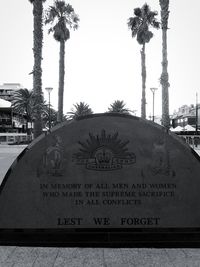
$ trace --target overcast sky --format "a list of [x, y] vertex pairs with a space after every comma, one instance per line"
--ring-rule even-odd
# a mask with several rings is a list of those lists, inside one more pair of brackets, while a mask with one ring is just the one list
[[[137, 110], [136, 114], [140, 117], [141, 91], [141, 67], [140, 52], [141, 46], [131, 37], [131, 33], [127, 26], [127, 19], [133, 15], [133, 9], [141, 6], [146, 2], [142, 0], [69, 0], [80, 18], [80, 26], [78, 30], [71, 33], [71, 38], [66, 43], [66, 56], [65, 60], [66, 66], [64, 102], [64, 112], [70, 111], [74, 103], [83, 101], [89, 104], [94, 112], [104, 112], [115, 99], [124, 100], [130, 110]], [[169, 91], [170, 113], [184, 104], [195, 104], [197, 91], [200, 99], [200, 73], [199, 69], [200, 55], [199, 20], [200, 0], [170, 0], [170, 9], [168, 39], [168, 58], [169, 64], [168, 69], [170, 86]], [[0, 53], [0, 84], [9, 82], [20, 83], [25, 87], [32, 89], [32, 76], [28, 74], [33, 70], [33, 56], [32, 52], [33, 42], [33, 25], [32, 6], [28, 0], [7, 0], [1, 2], [0, 17], [0, 30], [1, 34]], [[162, 48], [161, 30], [153, 30], [154, 36], [146, 46], [146, 55], [147, 77], [146, 85], [147, 107], [147, 117], [152, 114], [152, 94], [149, 87], [158, 87], [155, 98], [155, 115], [161, 115], [161, 87], [158, 82], [161, 74]], [[51, 97], [53, 105], [57, 109], [58, 73], [59, 51], [59, 44], [54, 40], [52, 35], [47, 35], [47, 27], [44, 25], [44, 41], [42, 66], [43, 70], [43, 88], [45, 99], [47, 95], [44, 88], [49, 86], [54, 88]], [[159, 11], [158, 18], [160, 20], [160, 11], [159, 0], [145, 1], [150, 5], [151, 9]], [[45, 9], [54, 1], [46, 0]]]

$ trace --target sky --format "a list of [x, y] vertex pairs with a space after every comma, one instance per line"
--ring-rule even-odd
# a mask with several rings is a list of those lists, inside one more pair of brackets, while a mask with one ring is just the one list
[[[116, 100], [123, 100], [129, 110], [136, 110], [136, 115], [141, 116], [141, 92], [142, 88], [140, 51], [141, 47], [128, 29], [127, 22], [129, 17], [133, 16], [133, 9], [142, 6], [145, 2], [154, 10], [158, 11], [158, 20], [160, 20], [160, 11], [159, 0], [71, 0], [66, 2], [71, 4], [80, 18], [79, 29], [75, 31], [71, 30], [71, 38], [66, 42], [65, 69], [64, 114], [70, 111], [74, 104], [83, 101], [89, 105], [95, 113], [107, 111], [108, 107]], [[199, 64], [200, 60], [200, 48], [199, 18], [200, 0], [170, 0], [170, 11], [167, 35], [168, 41], [168, 53], [169, 93], [169, 109], [171, 114], [181, 106], [195, 104], [197, 92], [200, 100]], [[7, 0], [1, 2], [0, 17], [0, 31], [1, 35], [0, 50], [0, 84], [7, 83], [20, 83], [28, 89], [32, 89], [32, 75], [28, 75], [33, 70], [33, 23], [32, 6], [28, 0]], [[151, 87], [159, 88], [155, 94], [155, 116], [161, 116], [161, 88], [159, 81], [162, 70], [161, 66], [162, 56], [162, 31], [152, 29], [154, 36], [146, 46], [146, 58], [147, 78], [146, 82], [147, 118], [152, 115], [152, 96]], [[44, 26], [43, 55], [42, 67], [43, 71], [42, 79], [44, 96], [48, 102], [47, 92], [44, 87], [54, 87], [51, 96], [51, 104], [57, 109], [59, 49], [59, 43], [54, 40], [52, 35], [48, 35], [48, 27]], [[51, 0], [45, 0], [44, 11], [54, 2]]]

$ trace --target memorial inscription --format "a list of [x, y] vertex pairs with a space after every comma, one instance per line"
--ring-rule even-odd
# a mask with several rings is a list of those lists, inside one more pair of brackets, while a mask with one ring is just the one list
[[65, 198], [74, 199], [75, 205], [131, 205], [141, 205], [148, 198], [166, 198], [175, 197], [176, 184], [138, 184], [100, 184], [54, 184], [50, 184], [40, 184], [40, 188], [41, 192], [43, 198]]

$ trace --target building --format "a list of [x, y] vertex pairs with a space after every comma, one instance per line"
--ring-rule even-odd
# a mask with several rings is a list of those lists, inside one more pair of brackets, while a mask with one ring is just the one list
[[0, 133], [25, 133], [26, 125], [26, 118], [20, 114], [15, 113], [13, 110], [11, 103], [13, 99], [13, 96], [15, 92], [24, 87], [19, 83], [5, 83], [2, 85], [0, 85]]
[[197, 123], [199, 130], [200, 128], [200, 104], [197, 105], [197, 107], [193, 104], [189, 106], [188, 105], [184, 105], [179, 108], [178, 111], [174, 111], [173, 115], [171, 117], [171, 124], [173, 128], [179, 126], [183, 127], [187, 125], [190, 125], [195, 128]]
[[26, 114], [20, 114], [15, 111], [12, 106], [12, 102], [16, 91], [25, 88], [19, 83], [3, 83], [3, 85], [0, 85], [0, 143], [5, 143], [27, 141], [31, 141], [33, 137], [33, 130], [34, 122], [28, 122]]
[[18, 90], [24, 87], [19, 83], [3, 83], [3, 85], [0, 85], [0, 98], [8, 101], [12, 101], [13, 97], [13, 94]]
[[1, 144], [8, 143], [16, 143], [29, 141], [31, 138], [31, 136], [27, 136], [27, 129], [26, 131], [27, 126], [27, 122], [25, 117], [13, 111], [11, 104], [11, 102], [0, 98], [0, 142]]
[[[177, 128], [175, 129], [174, 129], [176, 134], [178, 135], [188, 144], [194, 149], [195, 148], [200, 147], [200, 104], [196, 105], [198, 106], [193, 105], [187, 106], [189, 105], [184, 105], [179, 108], [178, 111], [174, 111], [174, 112], [171, 118], [171, 123], [172, 127], [171, 129], [173, 132], [173, 128]], [[196, 127], [197, 125], [197, 129], [196, 131]]]
[[5, 132], [12, 133], [14, 132], [15, 133], [25, 132], [26, 124], [26, 119], [22, 116], [13, 111], [11, 104], [11, 102], [5, 100], [0, 98], [0, 131], [1, 133]]

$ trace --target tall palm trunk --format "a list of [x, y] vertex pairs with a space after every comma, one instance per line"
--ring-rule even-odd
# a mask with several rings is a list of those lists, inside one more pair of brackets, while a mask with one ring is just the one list
[[160, 80], [160, 82], [162, 86], [162, 125], [167, 128], [168, 130], [170, 126], [169, 111], [169, 96], [168, 89], [170, 85], [168, 81], [169, 78], [167, 69], [168, 65], [167, 54], [167, 36], [168, 22], [169, 10], [168, 12], [169, 4], [169, 0], [160, 0], [161, 11], [162, 31], [162, 72]]
[[30, 138], [31, 134], [31, 129], [27, 126], [29, 126], [30, 121], [26, 121], [26, 130], [28, 138]]
[[142, 80], [142, 91], [141, 108], [141, 117], [145, 119], [146, 119], [146, 71], [145, 54], [145, 45], [144, 43], [141, 51], [141, 64], [142, 72], [141, 70]]
[[58, 123], [62, 121], [63, 119], [63, 103], [64, 85], [65, 67], [65, 61], [64, 63], [65, 57], [65, 42], [66, 41], [62, 40], [60, 42], [60, 50], [59, 67], [59, 83], [58, 100], [58, 112], [57, 119]]
[[41, 66], [42, 56], [42, 42], [43, 38], [42, 21], [43, 8], [43, 4], [41, 0], [34, 0], [33, 3], [34, 26], [33, 37], [34, 35], [34, 45], [33, 49], [34, 57], [33, 81], [33, 89], [36, 99], [37, 106], [34, 125], [34, 139], [42, 133], [42, 124], [40, 104], [42, 103], [42, 70]]

